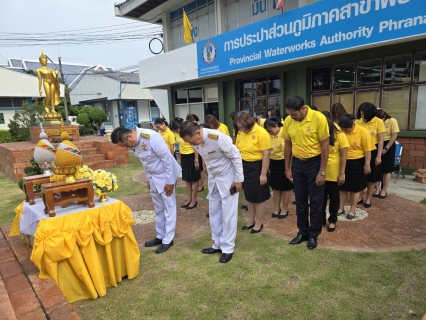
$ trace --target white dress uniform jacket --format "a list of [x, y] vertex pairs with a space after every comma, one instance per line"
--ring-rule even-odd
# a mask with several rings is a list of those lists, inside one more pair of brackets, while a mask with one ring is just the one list
[[150, 186], [156, 217], [156, 222], [157, 238], [163, 240], [163, 244], [169, 244], [173, 239], [175, 231], [177, 207], [176, 206], [176, 193], [174, 189], [172, 196], [167, 197], [164, 188], [166, 184], [171, 185], [175, 185], [177, 179], [181, 171], [181, 168], [170, 152], [170, 150], [159, 133], [152, 130], [137, 128], [136, 132], [139, 144], [135, 149], [135, 154], [140, 160], [144, 168], [147, 180]]
[[233, 253], [235, 245], [236, 232], [238, 215], [238, 193], [230, 195], [230, 190], [232, 182], [243, 182], [244, 178], [243, 174], [242, 159], [239, 151], [232, 142], [230, 137], [216, 130], [207, 129], [203, 128], [203, 141], [199, 146], [194, 146], [202, 157], [206, 165], [206, 169], [208, 173], [208, 183], [209, 193], [207, 197], [209, 201], [209, 212], [212, 234], [212, 238], [214, 242], [213, 249], [221, 249], [223, 253]]

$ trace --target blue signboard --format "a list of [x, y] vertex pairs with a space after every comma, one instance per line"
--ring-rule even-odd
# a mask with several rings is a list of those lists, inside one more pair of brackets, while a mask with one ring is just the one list
[[322, 1], [237, 29], [197, 43], [198, 76], [202, 77], [286, 61], [363, 46], [387, 42], [398, 39], [426, 35], [426, 0], [361, 0], [357, 1], [341, 0], [322, 0]]

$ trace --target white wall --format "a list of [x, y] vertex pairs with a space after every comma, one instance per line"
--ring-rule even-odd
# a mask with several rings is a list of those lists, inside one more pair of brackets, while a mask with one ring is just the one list
[[142, 121], [146, 121], [151, 120], [150, 115], [149, 104], [149, 100], [144, 100], [138, 99], [137, 102], [138, 110], [139, 122]]
[[4, 110], [0, 109], [0, 113], [3, 113], [5, 123], [4, 124], [0, 124], [0, 130], [9, 130], [8, 125], [9, 121], [12, 120], [15, 113], [15, 111], [13, 110]]
[[121, 99], [130, 99], [132, 100], [137, 99], [135, 100], [141, 99], [148, 100], [152, 100], [152, 97], [150, 93], [150, 90], [145, 89], [141, 89], [140, 85], [136, 84], [122, 83], [121, 87], [122, 85]]
[[106, 100], [113, 100], [119, 98], [119, 82], [104, 76], [92, 73], [86, 73], [70, 93], [71, 104], [75, 105], [82, 101], [98, 99], [104, 98]]
[[173, 50], [165, 54], [163, 54], [147, 59], [139, 61], [138, 65], [140, 74], [140, 84], [141, 88], [148, 88], [165, 86], [166, 89], [171, 84], [194, 80], [198, 78], [196, 44], [192, 44], [176, 50]]

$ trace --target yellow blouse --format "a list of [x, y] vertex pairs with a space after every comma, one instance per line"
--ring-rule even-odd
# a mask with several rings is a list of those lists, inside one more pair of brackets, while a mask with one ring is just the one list
[[180, 136], [180, 135], [175, 133], [175, 138], [179, 145], [179, 150], [180, 154], [190, 154], [194, 153], [194, 149], [192, 145], [190, 143], [186, 143]]
[[259, 161], [263, 159], [262, 151], [270, 149], [271, 145], [269, 135], [267, 131], [259, 125], [255, 123], [251, 131], [245, 134], [241, 129], [238, 133], [236, 141], [236, 145], [240, 152], [243, 160], [250, 162]]
[[220, 125], [218, 129], [217, 130], [229, 136], [230, 134], [228, 128], [225, 124], [221, 123], [220, 124]]
[[285, 142], [284, 138], [281, 134], [283, 129], [283, 127], [281, 127], [280, 131], [276, 136], [270, 135], [271, 148], [271, 152], [270, 159], [275, 160], [283, 160], [284, 158], [284, 150]]
[[167, 127], [165, 131], [163, 133], [160, 129], [158, 132], [163, 138], [165, 142], [168, 146], [173, 145], [175, 145], [176, 142], [174, 133]]
[[378, 134], [383, 133], [385, 133], [385, 128], [384, 124], [382, 120], [376, 117], [375, 117], [370, 121], [366, 123], [361, 119], [356, 120], [355, 123], [359, 125], [360, 127], [364, 127], [369, 132], [372, 137], [374, 145], [378, 143]]

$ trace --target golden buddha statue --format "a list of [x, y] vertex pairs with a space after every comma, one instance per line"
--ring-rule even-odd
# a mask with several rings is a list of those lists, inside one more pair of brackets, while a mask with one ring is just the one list
[[47, 58], [42, 50], [41, 57], [40, 55], [39, 59], [41, 66], [36, 72], [38, 78], [39, 84], [39, 92], [42, 97], [42, 91], [41, 89], [42, 83], [46, 96], [43, 101], [45, 106], [46, 113], [56, 113], [55, 106], [60, 103], [60, 87], [58, 79], [58, 69], [52, 70], [47, 67]]

